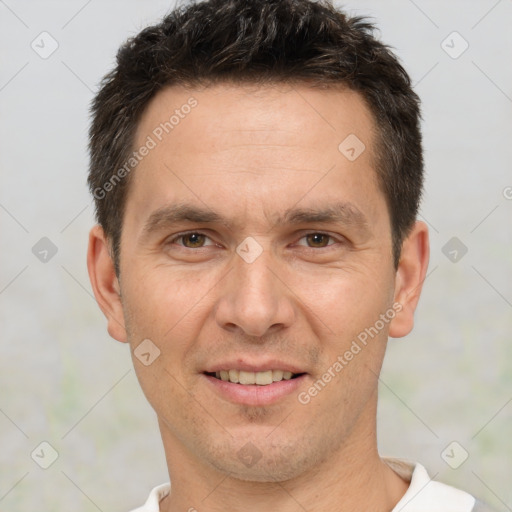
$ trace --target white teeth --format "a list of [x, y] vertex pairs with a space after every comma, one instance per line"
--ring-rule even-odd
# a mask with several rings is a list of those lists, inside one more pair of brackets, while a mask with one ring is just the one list
[[274, 382], [279, 381], [283, 379], [283, 373], [285, 373], [281, 370], [274, 370], [272, 373], [272, 378]]
[[233, 369], [228, 370], [223, 370], [215, 372], [215, 376], [219, 379], [244, 385], [267, 385], [284, 380], [290, 380], [293, 374], [289, 371], [277, 370], [270, 370], [258, 372], [252, 372]]
[[239, 371], [237, 370], [229, 370], [229, 380], [233, 383], [238, 383], [239, 381]]
[[272, 370], [268, 370], [270, 371], [259, 372], [255, 373], [255, 378], [256, 384], [261, 385], [267, 385], [272, 383], [273, 381], [273, 374]]
[[242, 384], [248, 385], [257, 383], [256, 382], [256, 375], [254, 372], [250, 372], [244, 371], [240, 370], [242, 371], [239, 371], [239, 383]]

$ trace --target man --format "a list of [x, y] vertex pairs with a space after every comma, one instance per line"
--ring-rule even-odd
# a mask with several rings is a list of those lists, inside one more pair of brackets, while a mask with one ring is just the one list
[[95, 296], [108, 321], [108, 333], [119, 342], [129, 342], [138, 379], [158, 417], [171, 483], [154, 488], [141, 511], [350, 511], [397, 512], [486, 510], [471, 494], [431, 481], [422, 465], [380, 458], [376, 447], [377, 382], [388, 339], [409, 334], [430, 258], [427, 226], [416, 220], [423, 182], [419, 100], [411, 88], [408, 75], [391, 52], [372, 36], [372, 26], [360, 18], [349, 18], [330, 4], [305, 0], [214, 0], [177, 8], [158, 25], [147, 28], [120, 48], [115, 69], [106, 76], [92, 106], [90, 188], [95, 198], [98, 222], [89, 237], [88, 269]]

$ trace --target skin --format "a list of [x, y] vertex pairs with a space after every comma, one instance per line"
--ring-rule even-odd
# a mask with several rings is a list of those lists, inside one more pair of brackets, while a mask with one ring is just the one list
[[[121, 237], [120, 279], [115, 274], [108, 241], [99, 225], [91, 228], [87, 264], [95, 296], [108, 321], [108, 333], [118, 341], [130, 343], [132, 353], [142, 340], [150, 339], [161, 353], [148, 367], [132, 357], [141, 387], [158, 416], [172, 487], [171, 495], [161, 502], [161, 511], [258, 511], [271, 508], [283, 512], [337, 510], [345, 512], [358, 510], [391, 511], [409, 486], [378, 457], [376, 434], [377, 385], [388, 338], [409, 334], [430, 257], [427, 225], [417, 221], [404, 243], [397, 271], [393, 265], [390, 220], [384, 196], [377, 183], [373, 155], [375, 125], [366, 104], [356, 92], [340, 89], [319, 90], [303, 85], [267, 85], [263, 87], [219, 84], [202, 88], [168, 87], [155, 96], [139, 122], [135, 146], [139, 147], [160, 123], [193, 96], [199, 104], [141, 161], [131, 177]], [[229, 359], [248, 362], [270, 357], [293, 363], [307, 374], [298, 390], [267, 406], [235, 404], [211, 389], [203, 373], [208, 365]], [[365, 328], [370, 327], [397, 302], [402, 310], [306, 405], [296, 397], [319, 379]], [[274, 216], [296, 206], [317, 209], [338, 201], [350, 203], [364, 215], [365, 223], [349, 222], [274, 224]], [[184, 201], [213, 210], [232, 222], [166, 224], [147, 236], [142, 233], [149, 216], [162, 206]], [[355, 161], [349, 161], [337, 147], [350, 134], [356, 134], [367, 148]], [[253, 237], [264, 250], [254, 262], [248, 264], [235, 250], [246, 237]], [[250, 466], [242, 462], [238, 451], [251, 442], [260, 458]], [[197, 231], [205, 236], [174, 238], [185, 231]]]

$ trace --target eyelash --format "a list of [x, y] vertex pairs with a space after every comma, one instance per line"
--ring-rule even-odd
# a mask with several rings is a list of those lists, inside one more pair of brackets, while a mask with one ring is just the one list
[[[209, 239], [211, 238], [206, 234], [200, 231], [190, 231], [182, 233], [175, 236], [166, 243], [172, 244], [178, 240], [192, 234], [197, 234], [202, 235]], [[327, 237], [332, 240], [339, 243], [344, 243], [338, 239], [327, 233], [318, 231], [312, 231], [304, 234], [299, 240], [305, 238], [310, 235], [319, 235]], [[327, 249], [336, 244], [329, 244], [324, 247], [315, 247], [301, 246], [306, 249], [313, 250]], [[180, 245], [181, 248], [188, 250], [195, 250], [195, 251], [206, 248], [208, 246], [204, 246], [196, 248], [190, 248]]]

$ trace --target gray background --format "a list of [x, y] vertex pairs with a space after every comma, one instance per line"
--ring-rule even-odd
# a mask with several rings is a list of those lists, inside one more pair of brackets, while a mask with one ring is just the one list
[[[168, 480], [155, 416], [138, 387], [127, 346], [109, 338], [104, 317], [93, 299], [86, 268], [87, 234], [94, 221], [92, 203], [86, 187], [88, 107], [101, 77], [112, 67], [118, 45], [172, 8], [174, 1], [40, 1], [0, 0], [1, 65], [0, 70], [0, 226], [1, 230], [0, 277], [0, 511], [34, 510], [125, 511], [144, 502], [151, 487]], [[381, 2], [365, 0], [343, 3], [348, 12], [375, 17], [384, 41], [396, 48], [423, 101], [426, 168], [426, 192], [421, 215], [430, 225], [432, 252], [430, 266], [413, 333], [405, 339], [391, 340], [382, 376], [379, 416], [379, 442], [381, 453], [421, 461], [435, 479], [463, 488], [489, 501], [498, 510], [512, 510], [511, 464], [512, 444], [512, 187], [511, 159], [512, 155], [512, 0], [447, 1], [403, 0]], [[57, 247], [57, 253], [43, 262], [31, 250], [45, 236]], [[51, 40], [40, 41], [45, 30], [60, 46], [44, 60], [30, 45], [34, 40], [40, 52], [50, 50]], [[58, 459], [46, 470], [39, 466], [51, 462], [51, 449], [39, 446], [45, 440], [58, 452]], [[442, 250], [453, 236], [468, 249], [465, 255], [453, 245]], [[466, 42], [470, 47], [454, 59]]]

